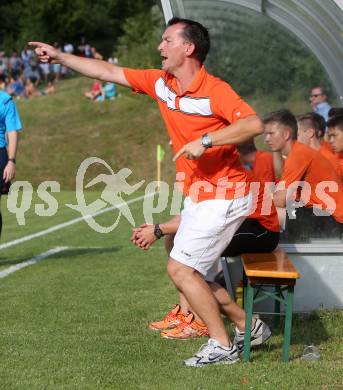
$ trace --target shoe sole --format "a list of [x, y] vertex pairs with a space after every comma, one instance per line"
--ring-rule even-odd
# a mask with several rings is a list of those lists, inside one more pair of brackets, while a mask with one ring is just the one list
[[260, 337], [257, 338], [252, 341], [251, 342], [251, 346], [257, 346], [261, 345], [267, 341], [271, 336], [271, 331], [269, 327], [265, 327], [265, 328], [262, 333]]
[[190, 336], [181, 338], [177, 337], [167, 336], [161, 335], [161, 338], [172, 340], [185, 340], [194, 339], [202, 337], [209, 337], [209, 335], [194, 336]]
[[148, 329], [154, 331], [160, 331], [160, 332], [162, 331], [171, 330], [177, 327], [175, 326], [176, 327], [158, 328], [154, 328], [149, 326]]
[[206, 363], [198, 365], [188, 365], [184, 362], [183, 364], [187, 367], [193, 367], [200, 368], [205, 367], [211, 365], [231, 365], [239, 362], [240, 361], [239, 357], [238, 359], [231, 361], [224, 361], [216, 362]]
[[[259, 346], [263, 344], [270, 338], [272, 334], [270, 328], [267, 326], [266, 326], [263, 331], [261, 335], [257, 338], [253, 340], [251, 340], [250, 345], [252, 347], [254, 347]], [[244, 340], [243, 343], [241, 346], [239, 344], [235, 344], [237, 345], [237, 349], [240, 355], [241, 353], [242, 355], [244, 348]]]

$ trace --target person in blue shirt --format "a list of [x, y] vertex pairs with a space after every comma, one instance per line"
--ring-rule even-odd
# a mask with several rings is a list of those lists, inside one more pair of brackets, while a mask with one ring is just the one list
[[324, 117], [325, 121], [328, 121], [328, 113], [331, 108], [330, 104], [327, 101], [327, 97], [325, 92], [323, 88], [319, 86], [312, 88], [312, 89], [310, 97], [310, 103], [312, 107], [312, 110], [323, 117]]
[[[5, 92], [0, 90], [0, 200], [1, 198], [1, 194], [7, 193], [8, 191], [10, 181], [14, 179], [16, 171], [16, 157], [18, 141], [18, 133], [22, 127], [20, 119], [14, 102], [11, 96]], [[2, 216], [0, 211], [0, 234], [1, 236], [2, 224]]]

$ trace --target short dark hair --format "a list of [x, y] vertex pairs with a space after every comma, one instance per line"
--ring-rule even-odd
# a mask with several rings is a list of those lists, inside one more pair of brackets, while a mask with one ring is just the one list
[[315, 131], [316, 138], [320, 138], [324, 136], [326, 128], [326, 122], [324, 118], [320, 114], [313, 112], [309, 112], [309, 113], [302, 115], [298, 117], [298, 123], [299, 123], [307, 129], [312, 127]]
[[311, 90], [315, 89], [319, 89], [321, 90], [321, 94], [326, 96], [326, 89], [319, 85], [311, 88], [313, 89]]
[[330, 119], [335, 116], [342, 115], [343, 115], [343, 108], [339, 107], [333, 107], [329, 110], [328, 115], [329, 119]]
[[193, 55], [198, 61], [202, 64], [205, 60], [210, 48], [210, 39], [208, 30], [204, 26], [198, 22], [192, 20], [175, 17], [168, 21], [167, 26], [168, 27], [179, 23], [184, 25], [183, 31], [182, 35], [185, 40], [190, 42], [195, 45], [195, 49]]
[[343, 108], [335, 107], [337, 108], [331, 108], [328, 114], [329, 118], [329, 119], [327, 123], [328, 128], [338, 127], [342, 132], [343, 130]]
[[297, 121], [294, 115], [287, 109], [280, 109], [282, 110], [275, 111], [267, 114], [263, 119], [264, 125], [275, 122], [280, 124], [290, 129], [291, 131], [292, 139], [297, 139], [297, 132], [298, 130]]
[[237, 145], [238, 152], [243, 155], [247, 155], [249, 154], [257, 151], [254, 141], [255, 140], [250, 140], [243, 143]]

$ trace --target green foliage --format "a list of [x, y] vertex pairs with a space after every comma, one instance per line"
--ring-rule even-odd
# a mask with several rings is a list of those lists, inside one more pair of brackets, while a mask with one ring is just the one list
[[231, 85], [243, 95], [251, 95], [255, 94], [272, 95], [278, 99], [285, 100], [294, 89], [307, 91], [314, 85], [322, 85], [328, 88], [330, 84], [322, 67], [305, 46], [293, 35], [268, 18], [252, 12], [243, 11], [239, 8], [231, 6], [225, 15], [225, 19], [216, 20], [213, 26], [204, 19], [204, 24], [213, 28], [212, 37], [212, 47], [207, 64], [210, 70], [229, 81]]
[[20, 50], [28, 40], [44, 40], [50, 42], [78, 42], [83, 35], [104, 54], [108, 55], [112, 52], [117, 39], [123, 33], [122, 26], [125, 19], [138, 13], [147, 12], [155, 2], [155, 0], [99, 0], [95, 2], [91, 0], [76, 0], [72, 1], [64, 0], [12, 0], [0, 6], [0, 39], [3, 43], [5, 50], [10, 51], [15, 47]]
[[124, 34], [119, 38], [117, 50], [115, 54], [119, 59], [120, 63], [128, 67], [149, 68], [160, 67], [161, 59], [156, 49], [161, 37], [164, 26], [162, 13], [158, 7], [154, 5], [149, 12], [144, 12], [128, 18], [125, 22], [123, 28]]

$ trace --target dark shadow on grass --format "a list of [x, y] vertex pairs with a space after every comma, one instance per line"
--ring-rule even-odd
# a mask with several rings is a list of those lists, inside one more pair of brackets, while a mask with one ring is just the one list
[[113, 253], [121, 250], [124, 247], [118, 246], [114, 247], [96, 248], [71, 248], [52, 255], [47, 258], [50, 259], [60, 259], [81, 256], [89, 254], [94, 254]]
[[[67, 257], [75, 257], [84, 255], [89, 254], [94, 254], [111, 253], [119, 251], [124, 247], [121, 246], [115, 246], [117, 247], [93, 248], [74, 248], [76, 249], [71, 248], [52, 255], [46, 258], [49, 259], [59, 259]], [[9, 266], [18, 264], [28, 260], [36, 255], [32, 255], [28, 257], [21, 257], [10, 260], [0, 258], [0, 266], [8, 265]]]

